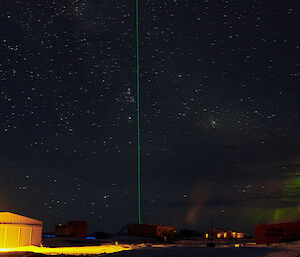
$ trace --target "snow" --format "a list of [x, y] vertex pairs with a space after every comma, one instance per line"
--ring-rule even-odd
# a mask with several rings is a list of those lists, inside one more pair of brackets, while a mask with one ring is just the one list
[[[107, 254], [95, 254], [87, 255], [88, 257], [95, 256], [122, 257], [203, 257], [269, 257], [300, 257], [300, 241], [287, 243], [275, 244], [270, 246], [262, 245], [256, 245], [252, 243], [247, 243], [244, 248], [243, 244], [239, 247], [235, 247], [234, 243], [226, 243], [228, 244], [217, 243], [215, 248], [208, 248], [203, 242], [195, 241], [183, 240], [172, 244], [153, 244], [149, 243], [137, 244], [130, 244], [130, 250]], [[11, 257], [32, 257], [47, 256], [38, 254], [20, 252], [18, 253], [0, 253], [0, 256]], [[116, 244], [110, 243], [108, 244], [102, 244], [102, 246], [116, 247]], [[120, 243], [119, 242], [118, 247], [127, 247], [127, 245]], [[74, 255], [62, 255], [65, 256], [76, 256]], [[77, 245], [73, 246], [78, 249]], [[82, 253], [78, 252], [77, 256]], [[57, 239], [53, 241], [57, 243]], [[96, 249], [98, 247], [92, 246]], [[66, 245], [66, 242], [62, 243]]]

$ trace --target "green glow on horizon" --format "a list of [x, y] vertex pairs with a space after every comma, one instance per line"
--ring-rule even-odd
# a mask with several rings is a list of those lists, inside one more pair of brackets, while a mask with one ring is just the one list
[[294, 180], [294, 186], [299, 189], [300, 189], [300, 177], [296, 178]]
[[297, 206], [293, 207], [285, 207], [279, 208], [274, 210], [273, 221], [274, 222], [285, 222], [294, 221], [298, 219], [298, 215], [299, 211]]
[[138, 0], [136, 0], [136, 45], [137, 53], [136, 51], [137, 65], [137, 171], [138, 201], [138, 223], [141, 224], [141, 173], [141, 156], [140, 151], [141, 153], [140, 144], [140, 76], [139, 71], [140, 73], [139, 60], [139, 9], [139, 4]]

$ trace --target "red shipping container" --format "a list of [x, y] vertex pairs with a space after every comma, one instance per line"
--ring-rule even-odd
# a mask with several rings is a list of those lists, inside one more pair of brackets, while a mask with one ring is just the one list
[[260, 225], [256, 225], [254, 228], [255, 242], [258, 244], [264, 244], [275, 243], [293, 241], [300, 240], [300, 221], [295, 221], [297, 222], [292, 222], [273, 224]]

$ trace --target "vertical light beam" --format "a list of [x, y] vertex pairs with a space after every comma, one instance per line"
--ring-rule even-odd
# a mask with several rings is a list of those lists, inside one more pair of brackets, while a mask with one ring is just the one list
[[140, 75], [139, 54], [139, 2], [140, 1], [136, 0], [136, 55], [137, 61], [136, 65], [137, 69], [136, 72], [137, 78], [137, 178], [138, 208], [138, 224], [141, 224], [141, 157], [140, 136]]

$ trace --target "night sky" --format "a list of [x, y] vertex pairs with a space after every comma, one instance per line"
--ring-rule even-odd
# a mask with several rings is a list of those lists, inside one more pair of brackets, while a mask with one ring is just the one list
[[[236, 229], [252, 233], [253, 225], [259, 223], [296, 220], [299, 216], [298, 207], [300, 196], [300, 54], [299, 0], [229, 0], [225, 1], [191, 0], [145, 0], [140, 2], [141, 119], [142, 189], [142, 220], [146, 223], [160, 223], [200, 230], [209, 228], [212, 215], [217, 227]], [[105, 231], [116, 232], [129, 222], [137, 222], [137, 172], [136, 163], [137, 147], [135, 1], [121, 0], [56, 0], [0, 1], [0, 210], [13, 212], [44, 220], [45, 231], [52, 231], [54, 225], [76, 219], [88, 221], [89, 231]]]

